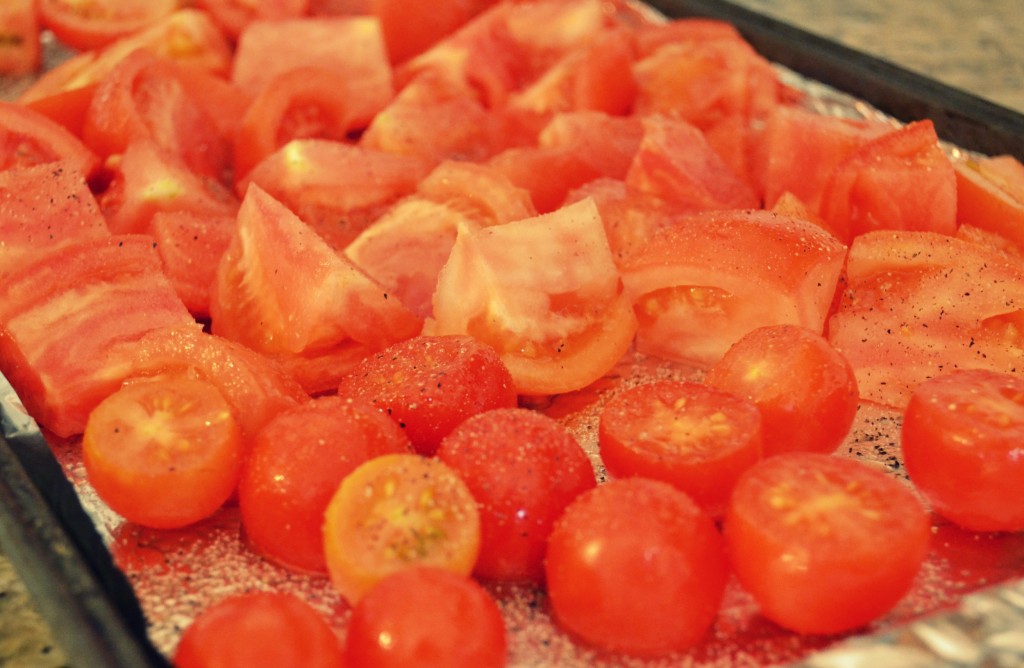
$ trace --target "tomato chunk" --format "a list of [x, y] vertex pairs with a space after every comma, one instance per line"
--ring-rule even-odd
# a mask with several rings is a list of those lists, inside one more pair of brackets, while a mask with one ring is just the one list
[[39, 0], [38, 9], [41, 20], [62, 42], [77, 50], [88, 50], [105, 46], [120, 38], [141, 30], [170, 15], [179, 5], [175, 0]]
[[33, 73], [40, 67], [41, 59], [40, 28], [35, 0], [8, 0], [0, 10], [0, 74], [10, 76], [19, 76]]
[[100, 165], [99, 158], [78, 138], [61, 125], [40, 113], [14, 103], [0, 101], [0, 169], [6, 169], [16, 165], [30, 166], [57, 161], [65, 161], [67, 165], [87, 178], [94, 176]]

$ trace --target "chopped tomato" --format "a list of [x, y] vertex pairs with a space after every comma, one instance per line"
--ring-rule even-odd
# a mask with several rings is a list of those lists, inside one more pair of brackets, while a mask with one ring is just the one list
[[553, 614], [558, 625], [589, 644], [605, 649], [641, 656], [657, 656], [692, 648], [704, 638], [718, 613], [729, 572], [721, 536], [713, 523], [686, 494], [664, 482], [640, 478], [610, 481], [578, 496], [556, 523], [550, 537], [545, 566], [548, 592]]
[[751, 400], [761, 412], [765, 456], [788, 451], [808, 451], [832, 453], [847, 435], [856, 415], [859, 396], [854, 372], [848, 361], [819, 333], [794, 325], [777, 325], [754, 329], [736, 342], [708, 372], [705, 380], [709, 385]]
[[721, 516], [732, 488], [740, 474], [760, 459], [762, 451], [762, 419], [757, 407], [750, 400], [694, 382], [661, 381], [635, 386], [613, 396], [602, 408], [599, 426], [600, 455], [610, 475], [621, 478], [640, 476], [668, 482], [689, 495], [708, 515]]
[[428, 4], [410, 3], [403, 0], [373, 0], [371, 4], [373, 14], [380, 22], [389, 57], [391, 63], [400, 63], [422, 52], [457, 29], [485, 9], [495, 4], [496, 0], [460, 0]]
[[118, 39], [146, 28], [171, 14], [180, 5], [177, 0], [38, 0], [38, 12], [43, 25], [51, 30], [55, 36], [67, 45], [78, 50], [94, 49], [108, 45]]
[[920, 568], [928, 547], [930, 531], [927, 515], [911, 489], [881, 471], [850, 459], [816, 453], [789, 453], [767, 458], [747, 471], [737, 483], [723, 525], [731, 562], [741, 584], [754, 596], [764, 616], [783, 627], [804, 634], [832, 634], [857, 629], [886, 613], [909, 589]]
[[38, 112], [33, 111], [18, 104], [0, 101], [0, 171], [15, 166], [30, 166], [62, 160], [67, 167], [80, 173], [88, 179], [94, 175], [100, 164], [99, 158], [75, 136], [62, 126]]
[[176, 528], [192, 524], [213, 514], [230, 497], [237, 483], [244, 447], [241, 431], [235, 419], [230, 405], [211, 383], [184, 377], [166, 376], [161, 378], [129, 383], [103, 400], [90, 414], [82, 440], [83, 463], [90, 483], [108, 506], [131, 522], [153, 528]]
[[551, 394], [583, 388], [610, 370], [632, 343], [636, 322], [613, 262], [597, 209], [592, 202], [585, 201], [543, 216], [459, 234], [448, 262], [441, 272], [434, 298], [434, 317], [425, 325], [424, 334], [468, 334], [495, 348], [511, 372], [518, 394]]
[[343, 479], [359, 465], [377, 456], [411, 452], [409, 440], [397, 425], [368, 403], [328, 396], [315, 399], [277, 414], [259, 432], [248, 450], [238, 487], [238, 499], [246, 540], [261, 555], [294, 570], [326, 573], [323, 543], [323, 517], [328, 504]]
[[905, 464], [910, 478], [939, 514], [972, 531], [1019, 531], [1024, 529], [1024, 503], [1019, 492], [1020, 481], [1024, 475], [1024, 458], [1020, 457], [1024, 420], [1024, 381], [1018, 376], [982, 370], [952, 372], [923, 382], [915, 388], [904, 414], [901, 439]]
[[420, 196], [453, 209], [484, 226], [517, 221], [536, 216], [529, 194], [524, 190], [515, 186], [497, 171], [485, 165], [459, 161], [448, 161], [441, 164], [422, 179], [416, 190]]
[[151, 218], [149, 228], [157, 243], [165, 273], [174, 287], [175, 291], [192, 314], [198, 318], [209, 317], [212, 287], [215, 281], [219, 262], [230, 243], [234, 230], [234, 218], [230, 216], [204, 215], [186, 211], [158, 211]]
[[0, 75], [13, 76], [20, 76], [33, 73], [39, 68], [41, 61], [40, 27], [36, 10], [35, 0], [7, 0], [0, 9]]
[[271, 665], [283, 668], [336, 668], [342, 664], [342, 647], [337, 635], [321, 614], [300, 598], [290, 594], [271, 592], [255, 592], [225, 598], [207, 608], [186, 628], [174, 653], [174, 665], [178, 668], [231, 668], [244, 666]]
[[237, 39], [243, 30], [254, 21], [276, 21], [297, 18], [305, 15], [309, 11], [311, 0], [197, 0], [197, 6], [207, 11], [230, 38]]
[[433, 566], [464, 575], [470, 574], [478, 554], [480, 542], [480, 523], [476, 503], [466, 485], [454, 471], [438, 460], [409, 454], [379, 456], [361, 465], [344, 479], [327, 507], [324, 523], [324, 546], [327, 565], [333, 585], [349, 603], [354, 605], [379, 582], [392, 573], [418, 566]]
[[1004, 157], [1021, 170], [1016, 179], [1012, 178], [1014, 172], [1009, 169], [1000, 169], [1000, 163], [997, 158], [966, 159], [954, 162], [957, 185], [957, 211], [956, 218], [958, 227], [973, 226], [1004, 236], [1019, 248], [1024, 250], [1024, 167], [1013, 158]]
[[468, 577], [437, 568], [419, 567], [397, 572], [385, 578], [366, 594], [354, 608], [347, 628], [344, 665], [348, 668], [403, 668], [409, 666], [424, 668], [443, 668], [451, 666], [472, 666], [476, 668], [501, 668], [507, 664], [507, 645], [505, 625], [497, 604], [481, 586]]
[[516, 395], [510, 374], [495, 351], [486, 345], [468, 336], [417, 336], [394, 344], [364, 359], [343, 380], [338, 389], [339, 395], [356, 397], [370, 402], [388, 415], [403, 428], [418, 452], [427, 455], [433, 454], [444, 437], [467, 418], [483, 411], [516, 406]]
[[523, 408], [509, 408], [483, 412], [466, 420], [443, 439], [436, 456], [459, 473], [478, 503], [481, 523], [481, 548], [474, 570], [476, 576], [485, 580], [539, 582], [543, 580], [543, 563], [548, 537], [555, 521], [574, 498], [596, 485], [593, 466], [576, 440], [554, 419]]

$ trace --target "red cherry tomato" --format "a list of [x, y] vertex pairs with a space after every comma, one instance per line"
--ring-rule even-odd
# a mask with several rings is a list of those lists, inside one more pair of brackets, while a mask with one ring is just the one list
[[724, 391], [691, 382], [660, 381], [634, 387], [613, 397], [602, 410], [599, 426], [600, 455], [609, 473], [617, 477], [642, 476], [668, 482], [688, 494], [710, 515], [722, 514], [736, 478], [761, 458], [761, 415], [753, 403]]
[[174, 661], [175, 668], [249, 668], [255, 666], [273, 666], [277, 668], [337, 668], [342, 665], [342, 646], [333, 630], [316, 611], [300, 599], [288, 594], [269, 592], [258, 592], [227, 598], [208, 608], [186, 629], [175, 652]]
[[461, 475], [479, 505], [481, 524], [481, 549], [474, 571], [475, 575], [485, 579], [509, 581], [541, 581], [543, 577], [543, 562], [547, 538], [556, 519], [577, 495], [597, 485], [593, 468], [585, 453], [572, 436], [555, 420], [525, 409], [513, 408], [488, 411], [469, 418], [444, 438], [436, 456]]
[[736, 484], [723, 525], [732, 564], [741, 584], [755, 597], [764, 616], [785, 628], [804, 634], [832, 634], [856, 629], [886, 613], [909, 590], [927, 550], [930, 531], [926, 512], [911, 490], [892, 477], [856, 461], [818, 453], [788, 453], [767, 458], [747, 471]]
[[481, 668], [505, 666], [507, 653], [504, 621], [495, 602], [484, 589], [470, 578], [437, 568], [417, 567], [392, 574], [373, 587], [354, 607], [347, 631], [345, 657], [346, 668], [405, 668], [411, 666], [422, 668], [458, 666]]
[[377, 456], [412, 451], [408, 439], [399, 427], [369, 404], [336, 397], [322, 397], [277, 415], [258, 433], [245, 462], [239, 484], [238, 497], [246, 539], [264, 556], [298, 570], [325, 572], [322, 525], [326, 507], [343, 478], [364, 462]]
[[338, 391], [340, 396], [353, 396], [368, 400], [392, 417], [405, 430], [417, 451], [428, 456], [436, 451], [442, 438], [465, 419], [484, 410], [516, 406], [517, 398], [509, 372], [493, 349], [468, 336], [418, 336], [398, 343], [363, 360], [341, 384]]
[[1024, 529], [1024, 497], [1021, 493], [1021, 483], [1024, 479], [1024, 383], [1018, 376], [983, 370], [959, 371], [925, 381], [917, 386], [906, 409], [902, 430], [902, 444], [907, 472], [938, 513], [966, 528], [978, 531], [1019, 531]]
[[765, 455], [789, 451], [833, 452], [846, 436], [855, 418], [859, 396], [854, 372], [848, 361], [823, 337], [808, 329], [793, 325], [779, 325], [755, 329], [736, 342], [708, 372], [706, 382], [710, 385], [753, 401], [761, 411]]
[[83, 437], [83, 460], [90, 482], [106, 503], [129, 521], [154, 528], [173, 528], [188, 525], [211, 515], [229, 498], [235, 488], [241, 463], [243, 447], [240, 429], [227, 400], [211, 383], [182, 376], [169, 376], [150, 380], [139, 380], [126, 385], [103, 401], [90, 414]]
[[585, 641], [602, 648], [641, 656], [653, 656], [693, 647], [703, 639], [717, 614], [729, 572], [722, 540], [713, 523], [686, 494], [666, 483], [640, 478], [614, 480], [582, 494], [566, 509], [550, 536], [546, 564], [548, 591], [556, 623]]

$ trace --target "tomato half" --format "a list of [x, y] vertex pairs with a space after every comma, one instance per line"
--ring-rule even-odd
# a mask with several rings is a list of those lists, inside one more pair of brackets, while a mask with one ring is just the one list
[[902, 448], [907, 471], [916, 487], [922, 491], [937, 512], [958, 524], [974, 531], [1019, 531], [1024, 528], [1024, 506], [1019, 491], [1024, 469], [1020, 446], [1024, 429], [1024, 380], [1016, 376], [983, 370], [957, 371], [925, 381], [916, 387], [905, 411], [902, 429]]
[[472, 572], [480, 547], [480, 523], [476, 503], [466, 485], [452, 469], [438, 460], [410, 454], [382, 455], [363, 464], [345, 478], [327, 507], [323, 528], [326, 563], [333, 585], [350, 604], [356, 604], [373, 586], [392, 573], [418, 566], [434, 566], [464, 575]]
[[105, 46], [118, 39], [141, 30], [168, 16], [178, 8], [179, 2], [174, 0], [39, 0], [38, 9], [41, 22], [53, 32], [55, 36], [67, 45], [78, 50], [89, 50]]
[[471, 666], [475, 668], [499, 668], [506, 665], [507, 645], [504, 622], [497, 604], [481, 586], [468, 577], [437, 568], [415, 567], [392, 574], [377, 584], [355, 605], [347, 628], [344, 665], [348, 668], [403, 668], [409, 666], [424, 668], [444, 668], [452, 666]]
[[189, 525], [211, 515], [230, 497], [237, 483], [244, 447], [241, 432], [230, 405], [212, 384], [187, 377], [168, 376], [129, 383], [102, 401], [90, 414], [82, 439], [82, 456], [89, 481], [106, 504], [129, 521], [153, 528], [175, 528]]
[[788, 453], [767, 458], [747, 471], [736, 484], [723, 526], [732, 564], [741, 584], [754, 596], [764, 616], [783, 627], [804, 634], [833, 634], [856, 629], [886, 613], [911, 588], [928, 548], [930, 529], [926, 512], [911, 489], [877, 469], [850, 459], [816, 453]]

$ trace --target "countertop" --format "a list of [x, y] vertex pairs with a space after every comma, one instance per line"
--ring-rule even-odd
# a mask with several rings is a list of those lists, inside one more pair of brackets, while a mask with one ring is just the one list
[[[739, 4], [895, 63], [1024, 114], [1024, 28], [1020, 0], [934, 0], [928, 3], [894, 0], [733, 0]], [[70, 665], [46, 624], [41, 620], [30, 598], [7, 560], [0, 554], [0, 666], [11, 668], [46, 668]]]

